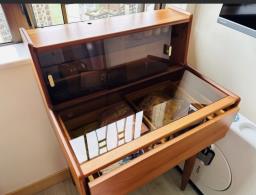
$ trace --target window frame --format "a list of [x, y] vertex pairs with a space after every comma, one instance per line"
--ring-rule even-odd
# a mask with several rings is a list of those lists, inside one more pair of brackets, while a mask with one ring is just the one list
[[[41, 28], [43, 27], [38, 27], [36, 21], [32, 6], [32, 4], [27, 4], [25, 5], [28, 12], [29, 18], [32, 24], [32, 27], [35, 28]], [[58, 24], [60, 25], [72, 23], [74, 22], [68, 22], [67, 12], [65, 4], [60, 4], [61, 6], [62, 15], [63, 19], [63, 24]], [[161, 4], [155, 4], [154, 9], [154, 10], [161, 9]], [[145, 11], [145, 8], [146, 4], [144, 4], [143, 11]], [[82, 21], [76, 21], [79, 22], [84, 22]], [[51, 26], [46, 26], [49, 27]]]
[[[39, 28], [41, 27], [37, 27], [35, 16], [33, 11], [32, 4], [17, 4], [19, 3], [13, 4], [1, 3], [2, 8], [4, 12], [10, 31], [12, 37], [12, 41], [10, 42], [5, 43], [1, 43], [0, 46], [23, 42], [22, 41], [22, 37], [21, 36], [20, 29], [21, 27], [27, 29], [35, 28]], [[68, 21], [66, 8], [65, 4], [60, 4], [61, 6], [62, 15], [64, 24], [68, 24]], [[155, 10], [163, 8], [162, 4], [155, 4], [154, 7]], [[144, 4], [144, 9], [145, 11], [146, 4]]]
[[26, 28], [30, 28], [30, 27], [26, 19], [25, 13], [23, 8], [22, 5], [18, 4], [6, 4], [2, 3], [1, 5], [5, 15], [7, 22], [9, 26], [10, 31], [12, 38], [12, 42], [2, 43], [0, 45], [5, 45], [9, 44], [18, 43], [22, 41], [22, 38], [20, 33], [20, 29], [21, 27]]

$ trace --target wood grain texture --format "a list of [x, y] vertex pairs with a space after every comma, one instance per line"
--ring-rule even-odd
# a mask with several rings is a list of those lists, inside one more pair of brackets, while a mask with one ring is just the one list
[[181, 176], [179, 172], [175, 169], [171, 169], [171, 170], [156, 178], [150, 182], [141, 187], [130, 193], [128, 194], [131, 195], [201, 195], [194, 191], [190, 185], [188, 185], [186, 189], [183, 191], [180, 190], [179, 187], [180, 180]]
[[151, 144], [157, 140], [159, 140], [178, 131], [187, 127], [192, 124], [201, 120], [205, 117], [217, 111], [227, 107], [234, 104], [235, 100], [229, 96], [218, 101], [191, 114], [169, 124], [163, 127], [144, 135], [141, 137], [117, 148], [87, 162], [81, 165], [82, 173], [86, 176], [107, 166], [116, 161], [121, 159], [126, 156], [142, 148]]
[[[239, 102], [239, 98], [231, 93], [227, 93], [229, 96], [222, 99], [191, 114], [141, 137], [80, 165], [77, 160], [69, 142], [70, 137], [65, 126], [62, 122], [61, 113], [75, 107], [79, 107], [82, 103], [87, 104], [92, 100], [132, 88], [137, 88], [146, 82], [155, 81], [159, 83], [164, 76], [176, 75], [185, 68], [187, 56], [188, 44], [191, 26], [192, 15], [187, 13], [178, 11], [175, 9], [166, 9], [153, 12], [147, 12], [92, 21], [91, 25], [84, 22], [49, 27], [25, 31], [21, 30], [24, 38], [28, 43], [34, 63], [37, 81], [47, 107], [48, 114], [56, 133], [58, 139], [67, 161], [76, 186], [81, 195], [92, 194], [123, 194], [131, 191], [158, 176], [176, 165], [182, 161], [191, 157], [200, 151], [200, 150], [224, 136], [231, 122], [232, 117], [238, 111], [236, 106]], [[51, 101], [43, 78], [38, 59], [38, 52], [92, 41], [114, 37], [161, 27], [167, 25], [173, 25], [172, 40], [173, 51], [170, 61], [171, 68], [162, 75], [155, 75], [108, 91], [104, 91], [75, 99], [58, 105], [53, 105]], [[87, 177], [91, 174], [105, 167], [142, 148], [146, 147], [160, 139], [166, 137], [190, 126], [193, 124], [222, 109], [226, 109], [224, 112], [207, 122], [202, 124], [148, 152], [111, 172], [96, 179], [88, 184]], [[74, 123], [81, 122], [84, 118], [76, 118], [71, 126], [75, 126]], [[210, 83], [211, 83], [196, 71], [192, 70], [201, 78]]]
[[48, 113], [53, 126], [54, 127], [56, 131], [55, 132], [57, 136], [59, 142], [63, 151], [68, 164], [70, 168], [71, 173], [73, 177], [78, 191], [79, 191], [80, 195], [86, 195], [85, 184], [84, 186], [85, 180], [85, 179], [82, 174], [79, 165], [78, 167], [78, 162], [72, 149], [71, 148], [70, 144], [67, 137], [65, 137], [65, 134], [60, 127], [59, 121], [56, 118], [54, 114], [50, 109]]
[[184, 169], [182, 174], [181, 187], [180, 186], [181, 190], [183, 190], [184, 191], [187, 185], [190, 178], [191, 174], [193, 170], [197, 155], [197, 154], [193, 156], [186, 160], [185, 159]]
[[75, 182], [78, 190], [81, 195], [86, 195], [84, 184], [84, 179], [82, 176], [80, 168], [73, 152], [69, 143], [67, 137], [65, 137], [65, 134], [61, 128], [61, 126], [54, 113], [48, 106], [49, 104], [49, 96], [46, 95], [44, 85], [42, 85], [42, 78], [40, 77], [40, 73], [38, 73], [39, 69], [37, 69], [37, 65], [39, 65], [37, 62], [37, 57], [32, 47], [29, 47], [32, 57], [34, 61], [34, 66], [32, 66], [33, 70], [35, 74], [35, 78], [37, 82], [40, 92], [43, 98], [44, 103], [47, 108], [47, 114], [49, 118], [53, 128], [55, 129], [56, 136], [64, 153], [65, 157], [70, 168], [70, 171], [74, 178], [75, 178]]
[[[129, 193], [129, 195], [171, 195], [169, 194], [176, 195], [199, 195], [194, 191], [190, 185], [189, 184], [185, 190], [186, 191], [181, 191], [178, 186], [179, 186], [180, 179], [181, 175], [180, 174], [176, 169], [172, 169], [159, 177], [156, 178], [152, 181], [133, 192]], [[36, 195], [78, 195], [78, 193], [76, 189], [71, 180], [72, 179], [68, 179], [66, 180], [46, 189], [40, 192], [35, 194]]]
[[192, 18], [191, 14], [181, 12], [174, 9], [164, 9], [151, 12], [146, 12], [104, 19], [96, 20], [92, 22], [92, 25], [88, 25], [87, 22], [81, 22], [75, 23], [28, 30], [21, 29], [21, 33], [24, 41], [27, 42], [33, 59], [42, 88], [44, 92], [48, 107], [54, 110], [61, 110], [76, 104], [78, 104], [96, 96], [102, 95], [116, 91], [134, 84], [155, 78], [169, 73], [174, 70], [174, 63], [171, 69], [163, 73], [154, 75], [150, 77], [131, 83], [127, 86], [123, 86], [110, 90], [101, 91], [93, 94], [80, 97], [60, 103], [56, 105], [53, 105], [49, 96], [48, 90], [44, 81], [38, 59], [37, 52], [44, 50], [72, 45], [85, 43], [94, 40], [104, 39], [110, 37], [125, 35], [134, 32], [138, 32], [160, 27], [162, 26], [180, 24], [173, 29], [181, 29], [181, 35], [174, 39], [174, 52], [173, 56], [178, 65], [182, 63], [186, 60], [186, 54], [188, 47], [188, 42], [185, 41], [189, 39], [189, 31], [185, 30], [190, 28]]
[[125, 194], [133, 190], [165, 172], [182, 161], [189, 158], [197, 153], [207, 146], [221, 138], [226, 134], [233, 119], [239, 108], [234, 108], [221, 116], [221, 115], [177, 137], [172, 140], [167, 142], [137, 158], [109, 173], [100, 177], [89, 183], [89, 185], [92, 195], [101, 195], [99, 194], [110, 195]]
[[[49, 118], [52, 125], [55, 130], [56, 136], [58, 140], [63, 151], [67, 161], [70, 168], [71, 173], [76, 179], [75, 181], [79, 191], [80, 191], [82, 195], [86, 195], [82, 180], [84, 180], [81, 176], [81, 171], [78, 166], [73, 151], [72, 151], [68, 142], [68, 138], [65, 137], [65, 134], [60, 127], [61, 126], [56, 118], [54, 113], [53, 112], [50, 108], [47, 108], [47, 112]], [[35, 78], [37, 82], [40, 92], [43, 98], [43, 101], [46, 107], [48, 107], [49, 103], [49, 97], [45, 93], [44, 83], [42, 83], [42, 78], [39, 76], [42, 75], [36, 71], [40, 71], [37, 68], [38, 64], [37, 57], [32, 47], [29, 47], [32, 57], [34, 61], [34, 66], [32, 66], [33, 70], [35, 74]]]
[[111, 17], [109, 18], [90, 21], [91, 24], [87, 24], [90, 22], [79, 22], [70, 24], [60, 25], [55, 26], [36, 29], [27, 30], [28, 37], [29, 37], [34, 47], [39, 51], [76, 44], [87, 41], [94, 41], [92, 40], [107, 38], [135, 32], [143, 31], [143, 30], [156, 28], [160, 26], [178, 24], [187, 22], [191, 20], [190, 14], [180, 12], [173, 9], [165, 9], [152, 12], [145, 12], [121, 16]]
[[187, 64], [187, 58], [189, 42], [189, 38], [190, 34], [192, 21], [189, 22], [189, 23], [173, 26], [172, 32], [172, 36], [171, 45], [173, 49], [172, 50], [172, 54], [170, 58], [171, 65], [172, 64], [180, 64], [184, 65]]

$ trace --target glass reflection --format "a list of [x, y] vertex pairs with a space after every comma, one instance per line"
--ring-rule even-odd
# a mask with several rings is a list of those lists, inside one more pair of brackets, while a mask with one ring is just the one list
[[45, 80], [52, 100], [54, 104], [60, 103], [66, 100], [90, 94], [102, 90], [107, 90], [127, 84], [168, 70], [170, 64], [168, 51], [165, 48], [169, 48], [171, 36], [172, 28], [168, 26], [137, 33], [132, 33], [128, 35], [91, 42], [80, 45], [76, 45], [39, 53], [38, 56]]
[[191, 113], [191, 109], [195, 111], [200, 109], [208, 105], [221, 99], [227, 95], [219, 91], [209, 84], [193, 74], [189, 71], [185, 71], [182, 77], [179, 81], [175, 82], [168, 81], [162, 82], [144, 89], [140, 92], [136, 91], [132, 93], [127, 95], [127, 98], [131, 103], [137, 110], [143, 110], [146, 118], [150, 121], [151, 129], [157, 129]]
[[[89, 132], [84, 135], [78, 137], [71, 140], [70, 143], [77, 158], [80, 164], [81, 163], [105, 153], [119, 146], [129, 142], [139, 137], [143, 134], [148, 131], [147, 126], [143, 124], [143, 110], [134, 114], [121, 119], [112, 123], [106, 125], [95, 130]], [[83, 129], [87, 132], [89, 129]]]
[[[83, 108], [78, 110], [80, 114], [66, 121], [67, 128], [72, 139], [70, 142], [79, 162], [81, 163], [96, 157], [144, 135], [149, 132], [169, 124], [200, 109], [225, 97], [226, 94], [218, 90], [208, 83], [198, 77], [189, 71], [184, 71], [182, 75], [174, 79], [171, 77], [157, 83], [141, 87], [140, 89], [134, 90], [128, 93], [118, 92], [115, 94], [107, 96], [100, 100], [91, 101], [92, 109], [88, 108], [88, 104]], [[159, 140], [159, 144], [164, 143], [173, 137], [187, 130], [185, 129], [180, 132], [172, 136]], [[190, 125], [196, 125], [206, 120], [206, 118], [199, 122]], [[140, 155], [144, 153], [144, 149], [138, 152]], [[147, 150], [156, 146], [153, 143]], [[124, 163], [124, 159], [116, 163]], [[117, 99], [120, 102], [116, 103]], [[77, 121], [75, 123], [71, 121]]]

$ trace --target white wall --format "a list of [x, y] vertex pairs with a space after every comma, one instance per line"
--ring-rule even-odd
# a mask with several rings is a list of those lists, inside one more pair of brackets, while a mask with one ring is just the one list
[[8, 68], [0, 69], [0, 152], [0, 194], [4, 194], [23, 187], [46, 177], [64, 169], [66, 165], [65, 161], [61, 152], [56, 138], [47, 116], [40, 93], [33, 75], [31, 62], [25, 64]]
[[208, 5], [196, 5], [193, 21], [192, 32], [190, 40], [189, 55], [188, 62], [202, 73], [223, 86], [228, 89], [239, 95], [242, 99], [240, 107], [241, 107], [240, 112], [253, 121], [256, 122], [256, 38], [254, 38], [229, 28], [217, 23], [217, 20], [222, 4], [210, 4]]

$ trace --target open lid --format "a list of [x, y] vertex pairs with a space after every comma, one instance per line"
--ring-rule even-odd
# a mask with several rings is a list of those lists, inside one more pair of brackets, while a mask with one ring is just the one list
[[169, 72], [171, 67], [176, 65], [185, 64], [188, 42], [191, 15], [170, 9], [165, 9], [152, 12], [147, 12], [98, 20], [90, 22], [82, 22], [31, 30], [23, 31], [24, 37], [28, 40], [31, 53], [40, 82], [49, 107], [54, 109], [62, 108], [83, 101], [89, 96], [102, 95], [132, 83], [140, 81], [165, 74]]

